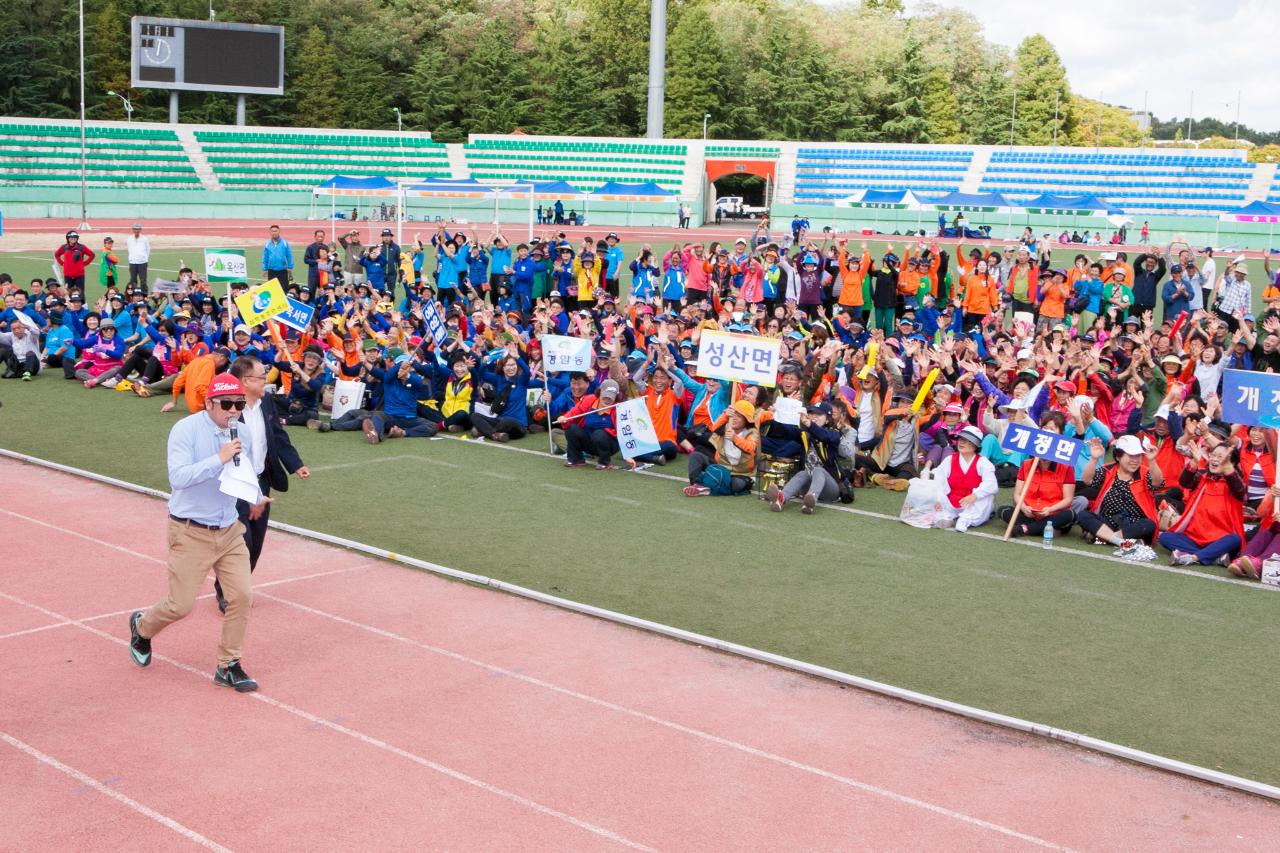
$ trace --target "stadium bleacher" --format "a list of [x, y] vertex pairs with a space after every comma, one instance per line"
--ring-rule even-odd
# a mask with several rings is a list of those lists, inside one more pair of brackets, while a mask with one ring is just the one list
[[781, 155], [781, 148], [774, 146], [743, 146], [710, 144], [705, 147], [705, 156], [709, 158], [764, 159], [775, 159]]
[[[1100, 149], [835, 143], [823, 144], [747, 140], [696, 142], [474, 134], [466, 145], [445, 146], [422, 134], [359, 131], [88, 122], [86, 179], [89, 187], [209, 190], [309, 190], [334, 175], [411, 180], [470, 177], [489, 184], [562, 181], [588, 191], [608, 182], [654, 183], [694, 202], [703, 192], [702, 160], [776, 160], [776, 203], [833, 204], [863, 190], [910, 190], [924, 200], [953, 192], [999, 192], [1016, 203], [1043, 193], [1096, 196], [1113, 209], [1139, 215], [1170, 214], [1212, 215], [1239, 208], [1251, 200], [1280, 201], [1280, 181], [1247, 160], [1245, 150]], [[80, 180], [80, 125], [66, 120], [0, 119], [0, 187], [76, 187]]]
[[981, 180], [980, 191], [999, 192], [1016, 201], [1045, 192], [1094, 195], [1120, 209], [1132, 212], [1159, 213], [1208, 213], [1242, 206], [1253, 170], [1241, 150], [1204, 155], [1189, 151], [1125, 154], [1069, 151], [995, 150]]
[[448, 178], [450, 174], [446, 146], [421, 136], [375, 135], [339, 131], [308, 133], [256, 129], [251, 130], [196, 130], [195, 136], [220, 183], [230, 189], [310, 189], [319, 182], [336, 174], [357, 177], [376, 176], [394, 179]]
[[639, 142], [623, 143], [596, 141], [559, 141], [520, 137], [478, 138], [463, 147], [470, 176], [480, 181], [505, 182], [522, 180], [535, 181], [564, 181], [585, 189], [593, 189], [607, 182], [638, 183], [654, 182], [666, 189], [678, 190], [682, 188], [688, 147], [684, 144]]
[[795, 188], [796, 202], [834, 202], [862, 189], [909, 189], [915, 192], [938, 195], [959, 190], [974, 153], [970, 150], [947, 149], [926, 146], [894, 148], [846, 147], [800, 147], [797, 152]]
[[[174, 189], [199, 189], [201, 183], [174, 130], [144, 127], [130, 128], [89, 125], [86, 129], [86, 183], [90, 186], [115, 188], [138, 187]], [[0, 124], [0, 184], [23, 186], [78, 186], [80, 181], [81, 132], [77, 125], [33, 122]]]

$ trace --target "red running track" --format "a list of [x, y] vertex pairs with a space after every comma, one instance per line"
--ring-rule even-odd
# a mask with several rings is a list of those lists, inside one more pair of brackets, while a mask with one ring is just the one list
[[1280, 809], [1267, 801], [695, 647], [497, 592], [476, 588], [273, 531], [260, 568], [245, 663], [264, 689], [241, 696], [210, 682], [219, 616], [210, 598], [156, 639], [152, 667], [139, 669], [126, 654], [127, 614], [162, 596], [165, 508], [159, 501], [41, 468], [0, 459], [0, 530], [9, 546], [0, 573], [0, 649], [7, 664], [0, 713], [0, 850], [353, 849], [609, 850], [994, 849], [1273, 850], [1280, 835]]

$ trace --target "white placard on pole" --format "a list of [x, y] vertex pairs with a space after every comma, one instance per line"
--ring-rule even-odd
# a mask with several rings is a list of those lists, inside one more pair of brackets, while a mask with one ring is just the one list
[[781, 359], [780, 351], [781, 343], [780, 339], [704, 330], [700, 336], [697, 371], [698, 375], [728, 381], [744, 382], [767, 387], [775, 387]]
[[584, 372], [592, 363], [592, 339], [553, 335], [541, 336], [545, 372]]
[[647, 454], [661, 451], [661, 445], [655, 430], [645, 399], [641, 397], [625, 401], [616, 405], [617, 438], [623, 458], [632, 459]]

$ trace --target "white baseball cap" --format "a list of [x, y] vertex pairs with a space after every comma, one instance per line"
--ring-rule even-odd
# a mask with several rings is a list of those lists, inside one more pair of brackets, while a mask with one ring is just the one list
[[1128, 455], [1141, 455], [1143, 452], [1143, 447], [1141, 442], [1135, 435], [1124, 435], [1115, 441], [1114, 445], [1114, 449]]

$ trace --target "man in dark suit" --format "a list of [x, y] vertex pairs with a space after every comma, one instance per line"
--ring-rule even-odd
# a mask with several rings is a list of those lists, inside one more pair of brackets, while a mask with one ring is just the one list
[[[246, 405], [238, 429], [251, 433], [250, 447], [256, 449], [241, 460], [241, 464], [252, 465], [264, 498], [273, 491], [286, 492], [289, 486], [288, 475], [292, 473], [305, 480], [311, 475], [294, 447], [277, 414], [274, 395], [265, 393], [266, 366], [254, 356], [242, 356], [232, 363], [229, 372], [239, 380], [245, 392]], [[262, 549], [268, 527], [270, 504], [269, 499], [255, 506], [243, 501], [236, 502], [239, 518], [245, 529], [244, 536], [250, 559], [250, 573], [254, 570]], [[220, 610], [225, 612], [226, 604], [221, 588], [215, 580], [215, 592]]]

